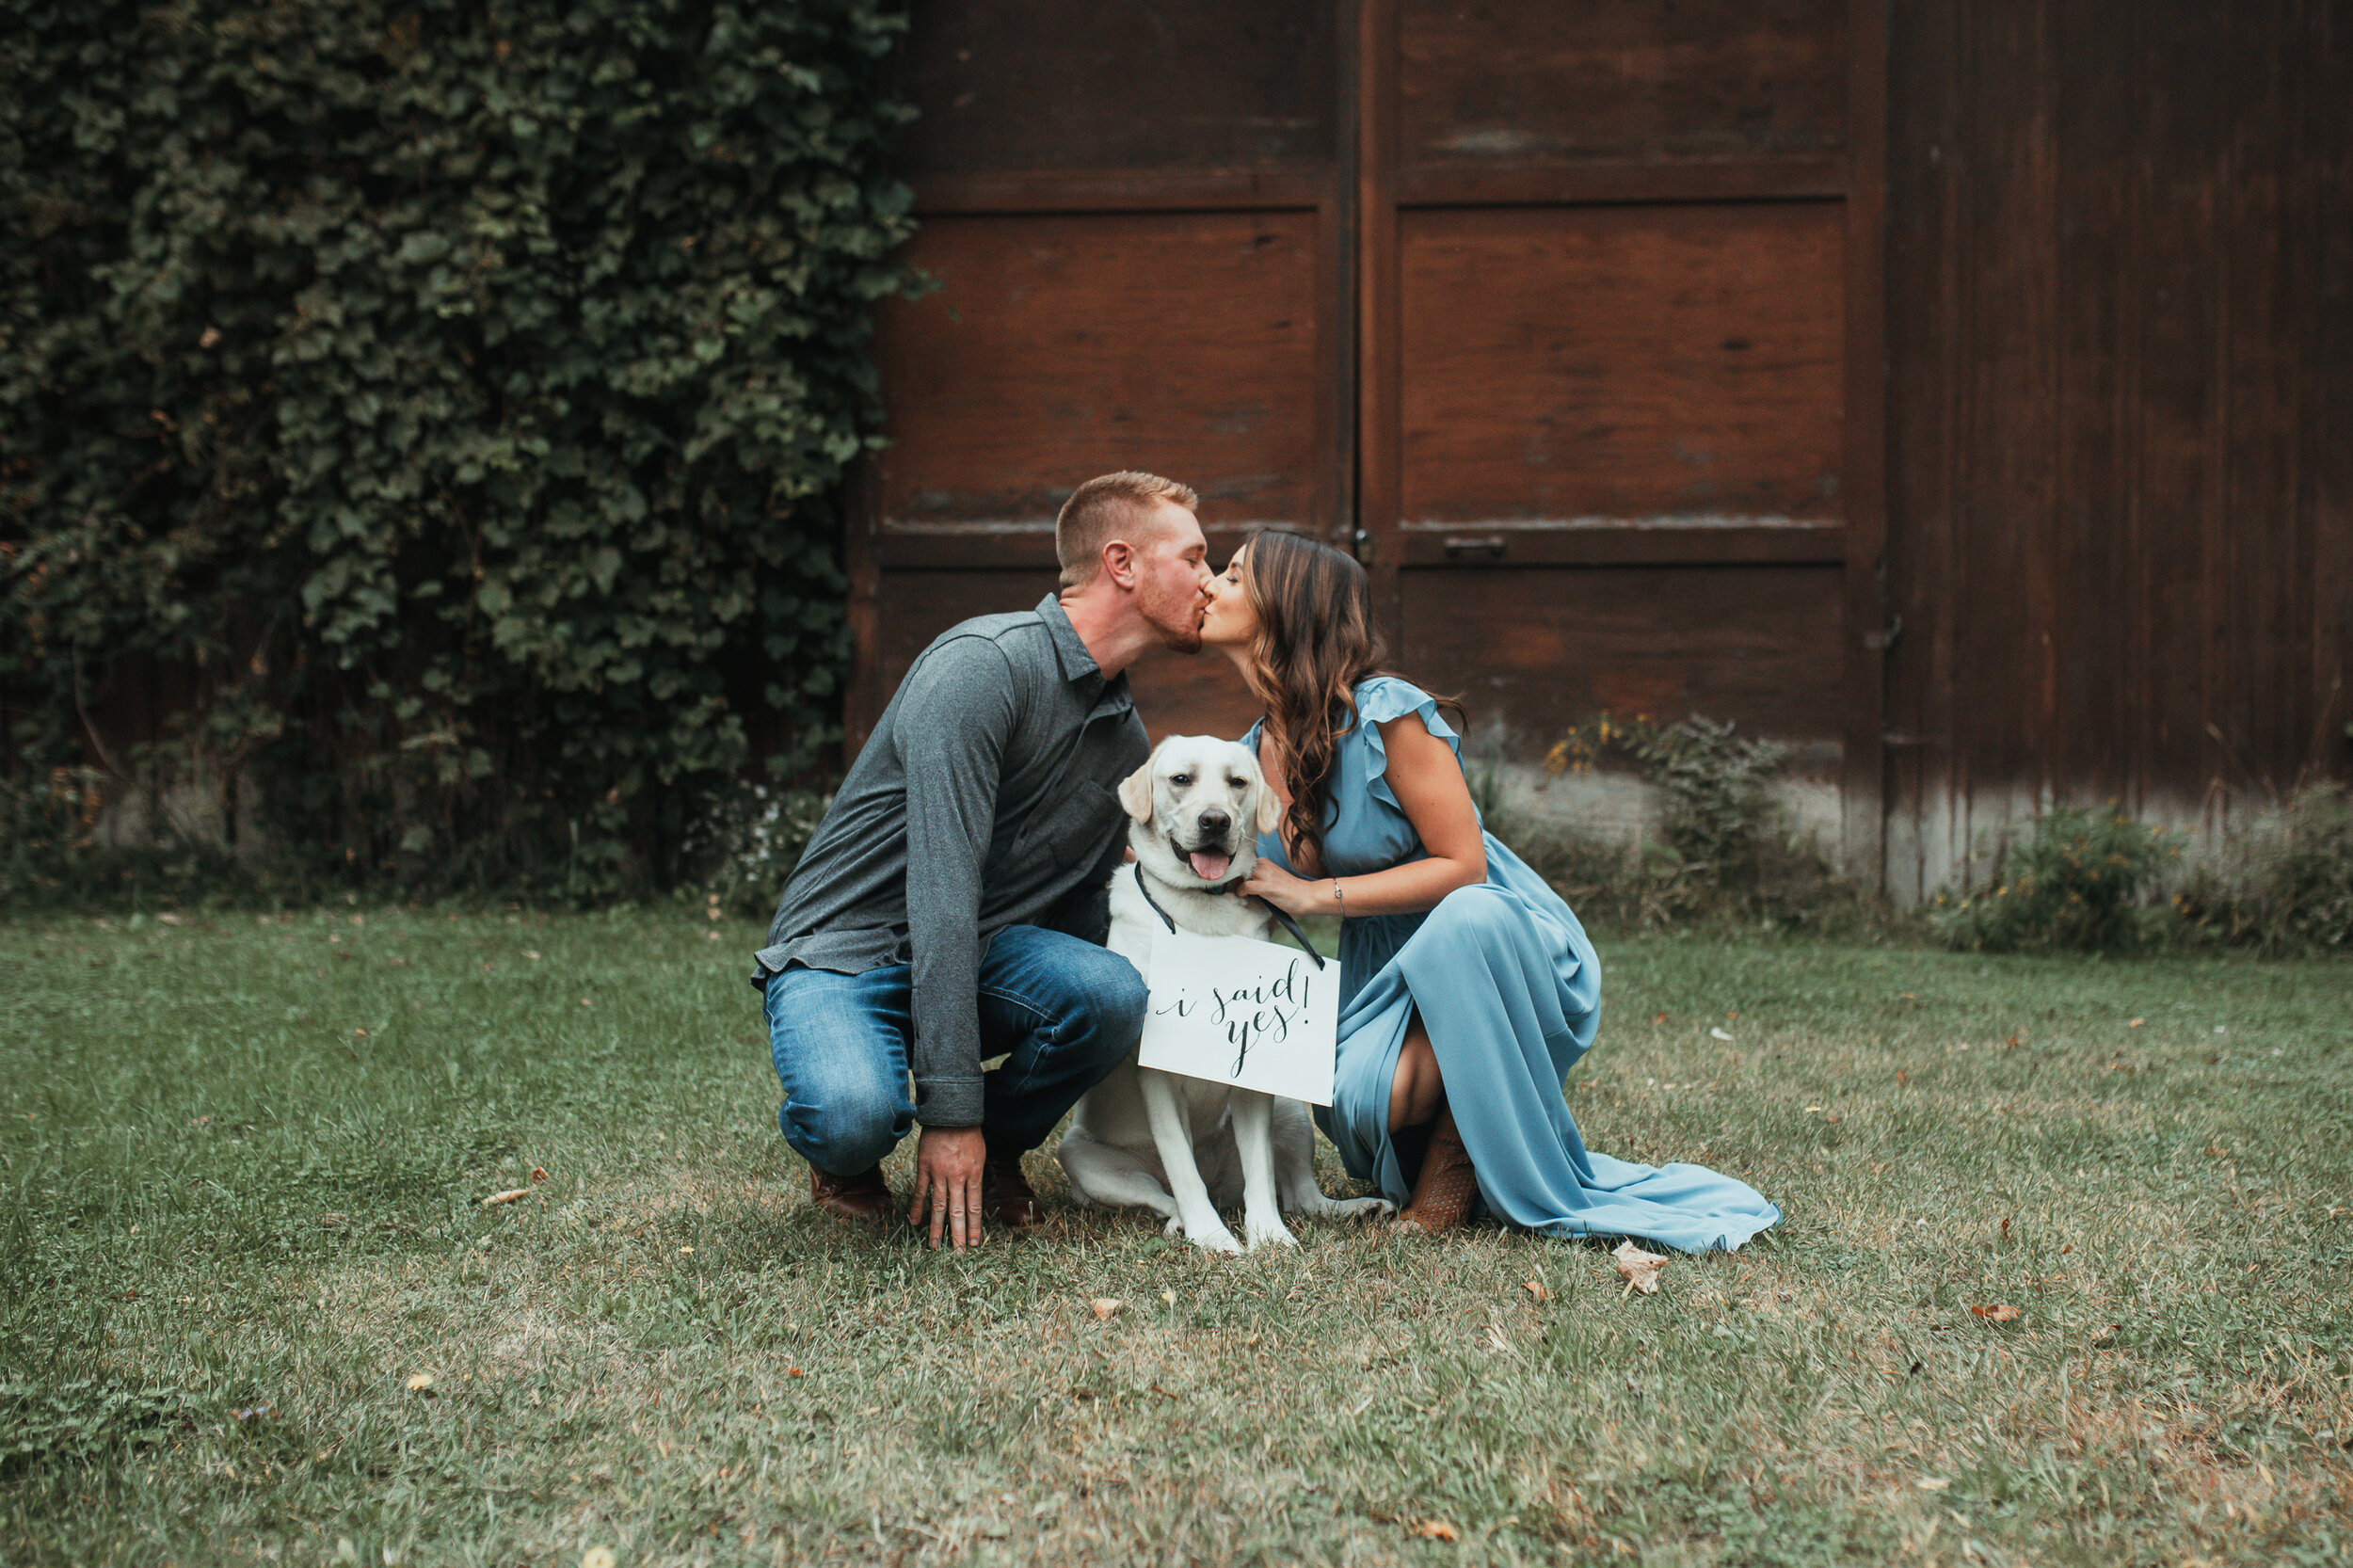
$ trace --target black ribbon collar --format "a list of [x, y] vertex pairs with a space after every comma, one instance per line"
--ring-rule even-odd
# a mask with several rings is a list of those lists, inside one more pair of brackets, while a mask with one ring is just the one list
[[[1320, 969], [1325, 967], [1326, 960], [1305, 932], [1289, 914], [1262, 898], [1256, 898], [1314, 960]], [[1173, 918], [1151, 893], [1139, 860], [1133, 867], [1136, 884], [1144, 899], [1173, 934], [1178, 929]], [[1203, 890], [1223, 894], [1230, 892], [1240, 886], [1239, 882]]]

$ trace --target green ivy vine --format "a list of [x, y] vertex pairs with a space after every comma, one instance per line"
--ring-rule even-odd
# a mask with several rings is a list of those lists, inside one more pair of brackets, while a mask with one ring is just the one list
[[[873, 85], [904, 18], [872, 0], [494, 0], [314, 5], [0, 0], [0, 676], [9, 774], [20, 795], [79, 769], [100, 787], [220, 801], [208, 831], [361, 881], [613, 895], [663, 885], [691, 821], [756, 752], [788, 775], [819, 759], [847, 653], [833, 490], [872, 435], [872, 306], [918, 281], [891, 254], [912, 231], [908, 193], [880, 163], [907, 109]], [[134, 680], [172, 693], [169, 744], [112, 756], [95, 721]]]

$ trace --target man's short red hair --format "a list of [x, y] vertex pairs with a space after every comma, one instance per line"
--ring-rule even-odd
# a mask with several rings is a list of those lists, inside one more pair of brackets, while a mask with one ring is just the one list
[[1161, 500], [1191, 509], [1197, 507], [1198, 497], [1191, 488], [1173, 480], [1143, 472], [1124, 471], [1096, 477], [1078, 487], [1062, 507], [1056, 522], [1056, 550], [1063, 589], [1078, 588], [1092, 581], [1099, 569], [1103, 547], [1149, 514]]

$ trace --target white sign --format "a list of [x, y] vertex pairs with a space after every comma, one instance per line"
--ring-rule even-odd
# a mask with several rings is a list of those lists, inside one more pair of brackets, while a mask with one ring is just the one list
[[1314, 957], [1297, 949], [1246, 937], [1201, 936], [1180, 931], [1155, 934], [1149, 985], [1150, 1002], [1140, 1046], [1140, 1065], [1323, 1105], [1332, 1104], [1341, 971], [1335, 958], [1319, 967]]

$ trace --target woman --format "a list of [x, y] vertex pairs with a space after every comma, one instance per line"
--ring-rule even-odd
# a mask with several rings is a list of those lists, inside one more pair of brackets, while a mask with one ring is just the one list
[[1334, 1107], [1317, 1116], [1353, 1173], [1404, 1207], [1399, 1224], [1433, 1235], [1464, 1223], [1480, 1198], [1501, 1220], [1555, 1235], [1640, 1236], [1689, 1252], [1735, 1248], [1782, 1216], [1747, 1185], [1693, 1165], [1635, 1165], [1587, 1152], [1563, 1098], [1566, 1072], [1594, 1041], [1598, 1012], [1598, 960], [1579, 922], [1551, 888], [1482, 827], [1459, 763], [1459, 739], [1428, 694], [1376, 668], [1381, 648], [1369, 623], [1367, 577], [1347, 554], [1296, 536], [1268, 532], [1251, 539], [1212, 584], [1201, 641], [1231, 657], [1267, 713], [1246, 736], [1285, 809], [1276, 831], [1260, 839], [1258, 866], [1242, 888], [1296, 916], [1341, 916], [1342, 1004]]

